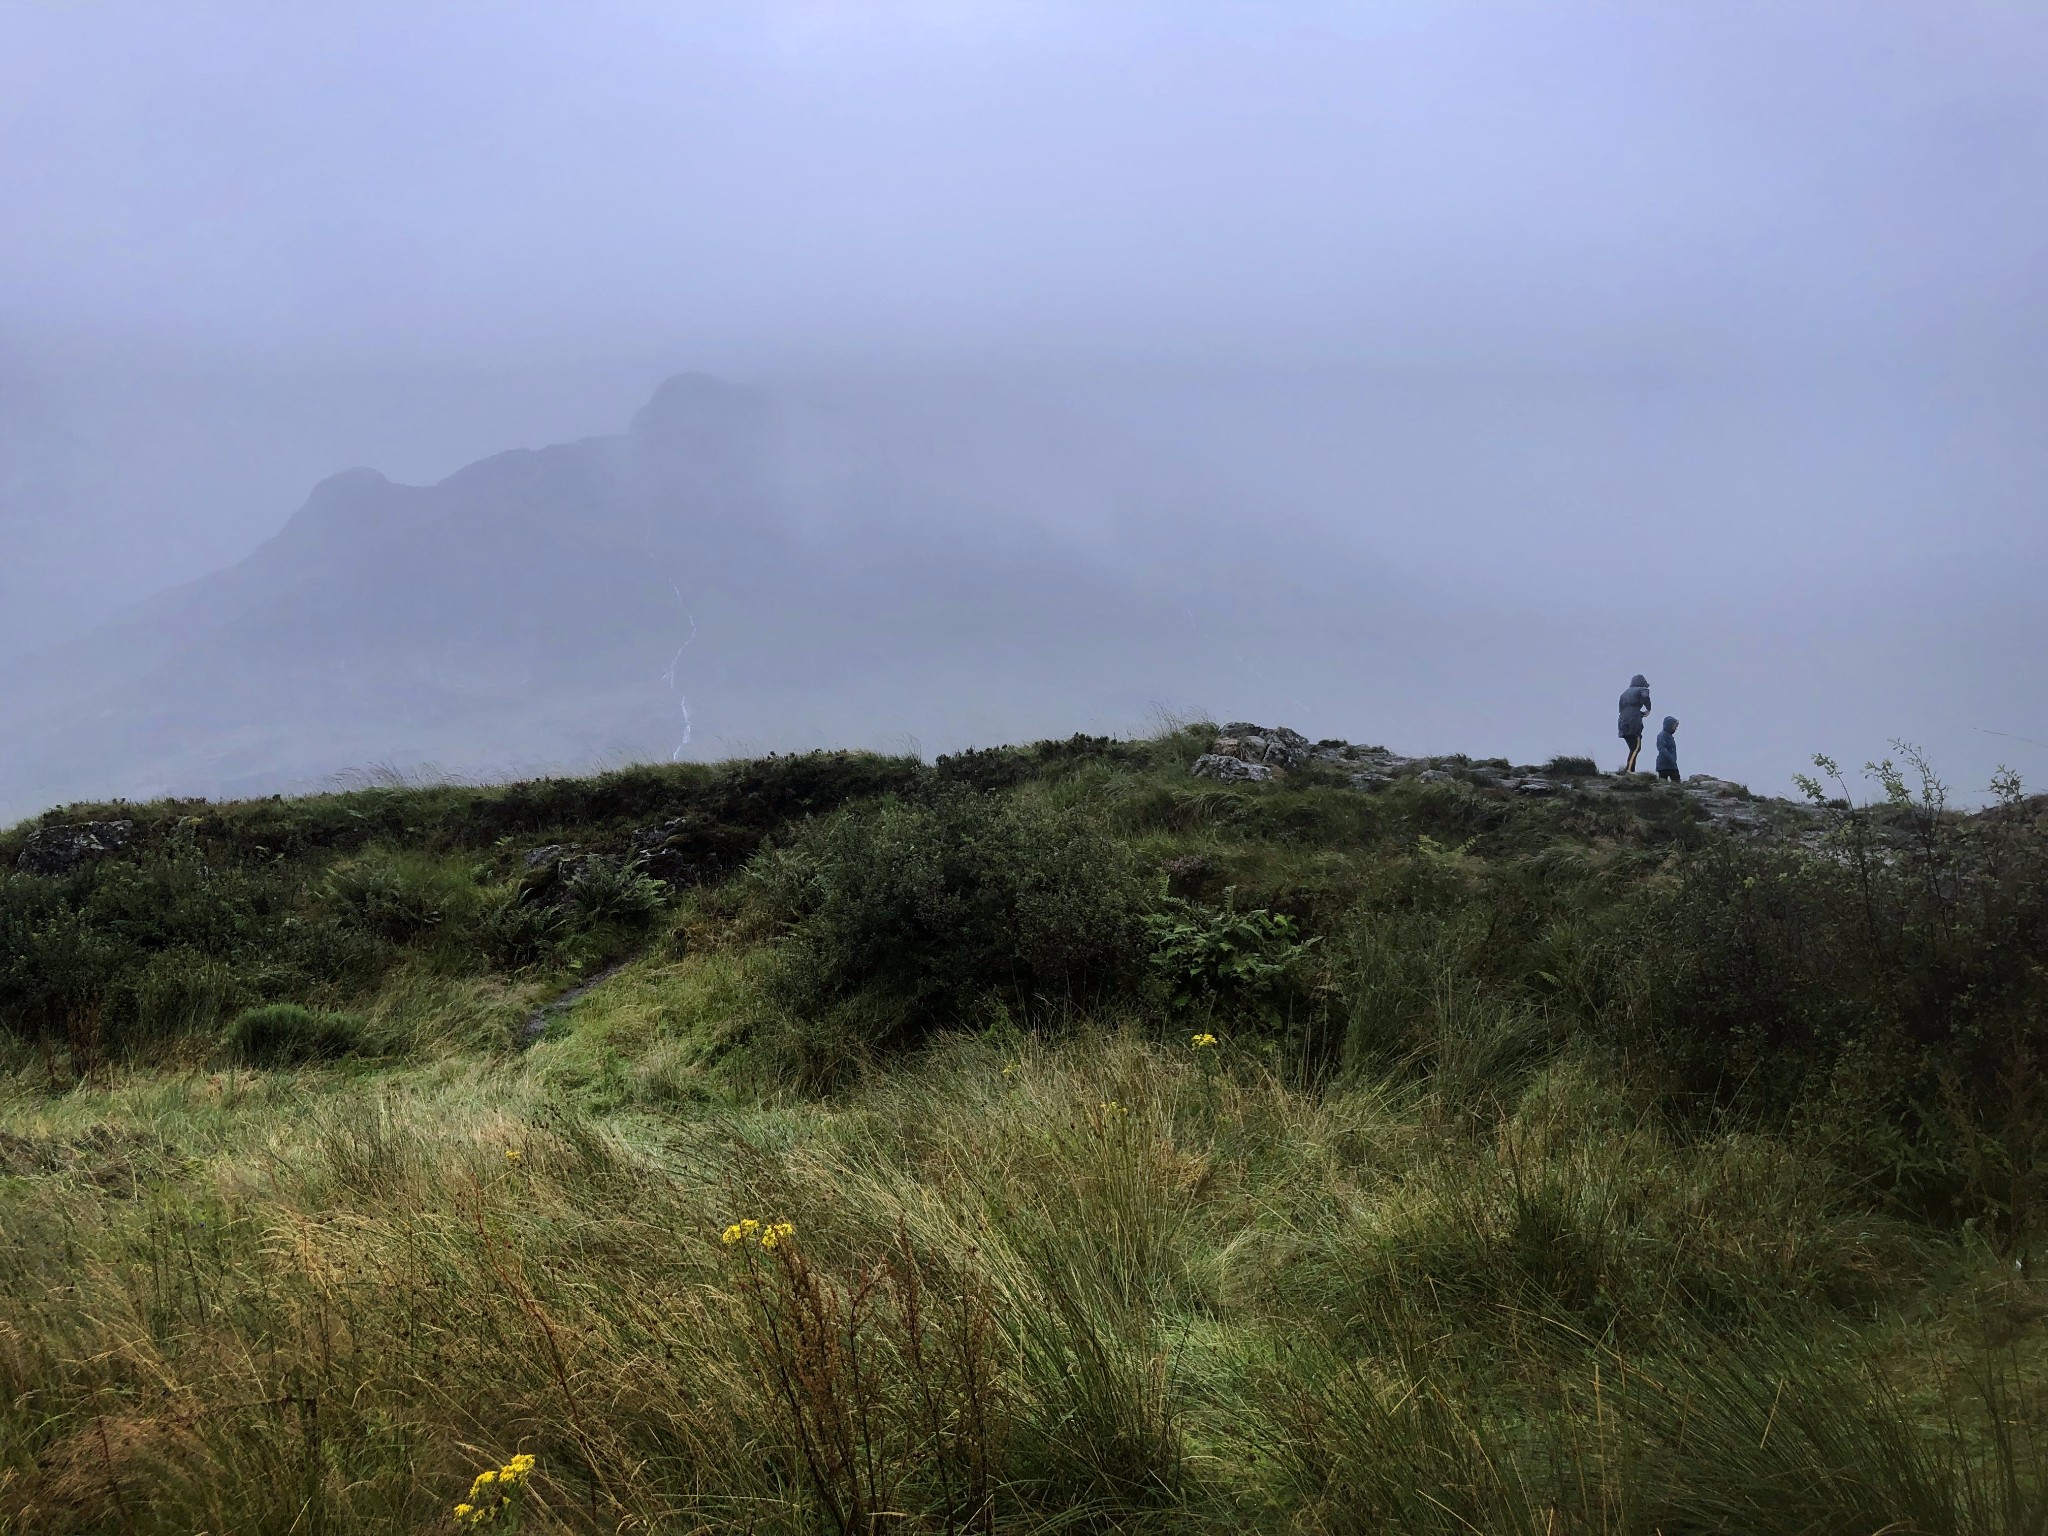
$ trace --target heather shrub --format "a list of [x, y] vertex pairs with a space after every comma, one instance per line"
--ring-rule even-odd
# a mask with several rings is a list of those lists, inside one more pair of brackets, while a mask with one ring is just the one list
[[1826, 821], [1817, 847], [1714, 843], [1683, 860], [1671, 880], [1650, 885], [1610, 946], [1605, 988], [1632, 1001], [1597, 1013], [1601, 1033], [1635, 1062], [1654, 1070], [1671, 1105], [1766, 1125], [1800, 1117], [1855, 1146], [1864, 1171], [1913, 1208], [1979, 1218], [2009, 1234], [2028, 1223], [2027, 1169], [2048, 1146], [2048, 1086], [2042, 1070], [2039, 1024], [2048, 1003], [2048, 839], [2020, 802], [2016, 780], [2002, 779], [1995, 808], [1967, 821], [1948, 810], [1946, 790], [1916, 754], [1905, 748], [1915, 784], [1890, 762], [1869, 765], [1884, 798], [1865, 807], [1811, 779], [1808, 792]]
[[1133, 857], [1087, 814], [1030, 796], [1000, 797], [965, 789], [945, 789], [922, 801], [893, 800], [809, 826], [790, 845], [763, 857], [752, 874], [758, 897], [788, 925], [775, 990], [782, 1005], [796, 1016], [843, 1018], [861, 1047], [901, 1046], [974, 1017], [984, 1004], [997, 1003], [1017, 1016], [1042, 1017], [1139, 991], [1147, 984], [1145, 918], [1150, 888]]

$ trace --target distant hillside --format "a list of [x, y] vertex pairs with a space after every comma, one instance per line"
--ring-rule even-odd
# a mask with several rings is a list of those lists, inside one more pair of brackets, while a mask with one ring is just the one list
[[1161, 702], [1187, 697], [1240, 638], [1220, 635], [1185, 595], [1245, 579], [1246, 563], [1226, 551], [1155, 550], [1140, 567], [1059, 541], [1013, 511], [1019, 496], [999, 483], [939, 490], [847, 434], [756, 393], [693, 374], [665, 382], [623, 435], [496, 455], [429, 487], [398, 485], [365, 468], [326, 479], [276, 536], [240, 564], [151, 600], [81, 641], [31, 658], [0, 681], [0, 817], [83, 796], [244, 793], [315, 786], [335, 772], [383, 764], [503, 777], [540, 769], [846, 742], [939, 749], [1070, 719], [1129, 726]]

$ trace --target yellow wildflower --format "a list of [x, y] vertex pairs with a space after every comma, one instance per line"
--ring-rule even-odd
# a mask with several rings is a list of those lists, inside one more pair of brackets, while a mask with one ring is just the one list
[[1107, 1116], [1119, 1116], [1128, 1114], [1127, 1108], [1118, 1101], [1113, 1100], [1103, 1102], [1100, 1106], [1101, 1112]]
[[507, 1146], [504, 1153], [507, 1163], [517, 1165], [523, 1160], [523, 1152], [517, 1147]]
[[727, 1246], [735, 1245], [747, 1240], [760, 1230], [761, 1224], [757, 1219], [745, 1218], [725, 1228], [720, 1240]]
[[1004, 1065], [1001, 1070], [1002, 1075], [1006, 1078], [1013, 1077], [1016, 1073], [1018, 1068], [1016, 1063], [1010, 1063]]
[[458, 1525], [475, 1528], [494, 1521], [501, 1515], [514, 1513], [516, 1502], [526, 1481], [536, 1465], [535, 1456], [522, 1453], [511, 1458], [502, 1467], [484, 1470], [476, 1475], [467, 1499], [453, 1507], [453, 1518]]
[[1218, 1038], [1212, 1033], [1196, 1033], [1191, 1040], [1191, 1045], [1196, 1049], [1205, 1049], [1215, 1047], [1218, 1043]]
[[772, 1251], [779, 1247], [782, 1242], [793, 1237], [796, 1229], [793, 1223], [785, 1220], [774, 1224], [768, 1228], [761, 1238], [761, 1246], [766, 1250]]

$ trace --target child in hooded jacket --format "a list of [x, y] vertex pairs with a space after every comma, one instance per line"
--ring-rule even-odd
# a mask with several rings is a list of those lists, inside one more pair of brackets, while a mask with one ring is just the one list
[[1679, 724], [1678, 718], [1666, 715], [1663, 720], [1663, 729], [1655, 739], [1656, 755], [1656, 771], [1659, 777], [1675, 783], [1681, 778], [1678, 766], [1675, 732]]

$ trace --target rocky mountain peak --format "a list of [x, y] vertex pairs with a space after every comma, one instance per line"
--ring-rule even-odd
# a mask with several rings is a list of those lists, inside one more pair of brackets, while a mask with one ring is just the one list
[[636, 444], [694, 453], [728, 454], [738, 446], [759, 447], [765, 440], [772, 415], [768, 401], [763, 395], [698, 371], [672, 376], [658, 386], [650, 400], [633, 418], [629, 434]]

